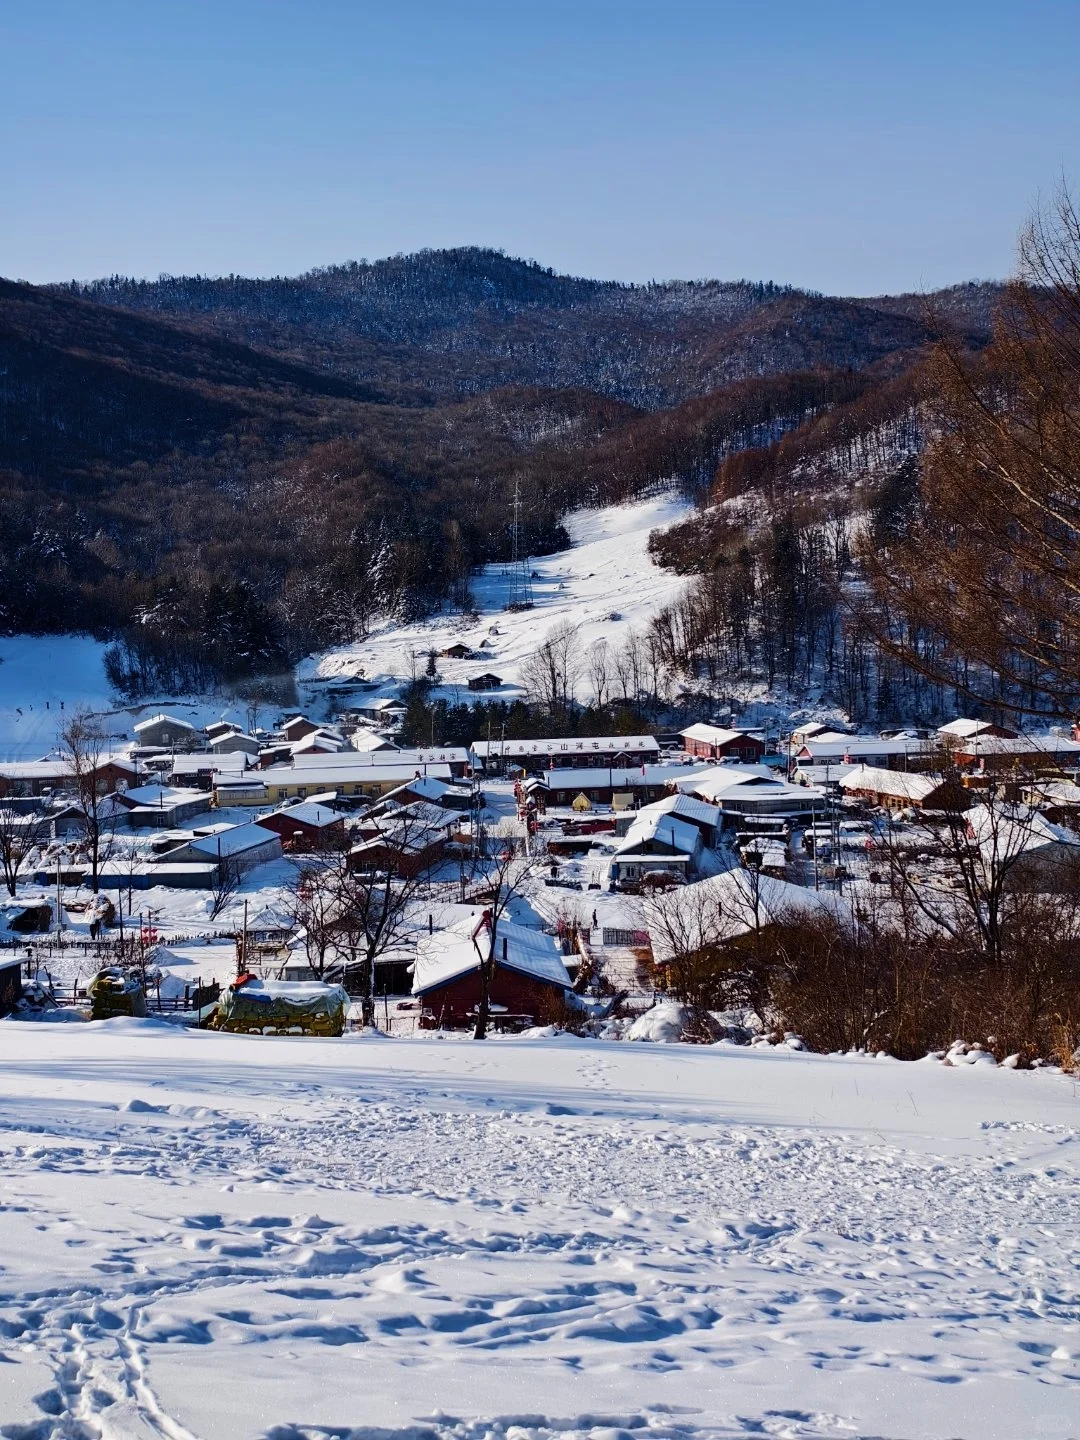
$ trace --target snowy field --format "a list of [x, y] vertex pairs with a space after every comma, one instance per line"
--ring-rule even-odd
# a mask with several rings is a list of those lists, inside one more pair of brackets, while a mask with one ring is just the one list
[[1077, 1087], [1061, 1075], [773, 1051], [618, 1044], [560, 1039], [293, 1040], [226, 1037], [131, 1020], [89, 1026], [0, 1023], [0, 1434], [12, 1440], [329, 1440], [329, 1436], [537, 1440], [581, 1434], [596, 1440], [696, 1440], [700, 1437], [1060, 1437], [1080, 1434], [1080, 1234]]
[[[302, 680], [355, 674], [360, 665], [367, 676], [410, 677], [410, 655], [424, 657], [432, 646], [440, 650], [461, 640], [484, 659], [438, 661], [444, 694], [452, 698], [467, 696], [467, 678], [488, 669], [504, 679], [503, 695], [518, 687], [521, 665], [553, 626], [563, 621], [579, 625], [584, 648], [601, 636], [617, 648], [631, 628], [641, 629], [658, 608], [682, 591], [686, 580], [651, 564], [646, 548], [650, 532], [684, 518], [692, 507], [680, 497], [669, 494], [626, 505], [573, 512], [564, 522], [574, 544], [571, 549], [531, 560], [535, 609], [516, 613], [507, 612], [508, 582], [502, 565], [488, 567], [473, 579], [472, 588], [480, 620], [470, 626], [461, 615], [444, 616], [410, 625], [388, 625], [378, 628], [364, 641], [303, 661], [297, 674]], [[580, 685], [580, 698], [587, 699], [587, 685]], [[498, 635], [489, 635], [491, 625], [498, 626]], [[483, 640], [491, 643], [481, 652]]]

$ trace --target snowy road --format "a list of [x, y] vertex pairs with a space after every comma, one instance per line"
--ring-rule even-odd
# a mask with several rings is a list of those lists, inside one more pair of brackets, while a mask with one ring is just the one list
[[0, 1024], [0, 1434], [13, 1440], [228, 1440], [385, 1434], [526, 1440], [591, 1432], [594, 1440], [727, 1436], [1058, 1437], [1080, 1434], [1080, 1106], [1073, 1081], [1054, 1075], [761, 1051], [554, 1041], [305, 1041], [193, 1035], [123, 1020], [93, 1027]]

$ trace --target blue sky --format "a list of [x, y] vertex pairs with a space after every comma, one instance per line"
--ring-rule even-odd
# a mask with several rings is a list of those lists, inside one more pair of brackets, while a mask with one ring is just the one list
[[172, 0], [5, 0], [0, 9], [0, 273], [37, 281], [114, 273], [295, 273], [319, 264], [450, 244], [490, 244], [573, 273], [632, 280], [675, 277], [768, 278], [853, 295], [1007, 274], [1024, 216], [1065, 177], [1080, 185], [1080, 4], [959, 0], [841, 3], [560, 0], [534, 4], [363, 0]]

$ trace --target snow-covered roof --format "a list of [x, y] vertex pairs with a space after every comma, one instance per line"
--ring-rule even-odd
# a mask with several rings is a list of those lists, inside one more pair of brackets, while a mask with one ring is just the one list
[[811, 739], [801, 746], [799, 753], [814, 761], [841, 760], [849, 756], [856, 760], [861, 757], [917, 754], [921, 752], [928, 752], [932, 747], [929, 741], [911, 736], [900, 736], [889, 739], [861, 736], [845, 736], [838, 739]]
[[941, 775], [903, 772], [868, 766], [858, 766], [840, 778], [839, 785], [846, 791], [866, 791], [921, 803], [945, 782]]
[[549, 789], [556, 790], [611, 788], [618, 790], [674, 783], [683, 778], [703, 773], [707, 766], [673, 766], [645, 764], [633, 767], [591, 767], [552, 769], [545, 773]]
[[254, 822], [221, 828], [212, 834], [190, 842], [190, 848], [212, 859], [230, 857], [272, 842], [278, 838], [274, 833]]
[[748, 732], [720, 727], [711, 724], [698, 722], [679, 732], [683, 738], [717, 746], [725, 745], [736, 739], [748, 738]]
[[227, 752], [210, 751], [179, 753], [171, 761], [171, 773], [173, 777], [202, 774], [216, 770], [243, 771], [247, 766], [248, 758], [243, 751]]
[[209, 803], [209, 795], [205, 792], [194, 789], [180, 788], [156, 784], [128, 788], [120, 796], [122, 802], [132, 806], [151, 806], [170, 807], [189, 802]]
[[[217, 754], [217, 747], [227, 745], [247, 750], [252, 754], [257, 754], [261, 748], [260, 742], [256, 738], [241, 731], [237, 728], [230, 728], [212, 736], [209, 742], [212, 750]], [[220, 753], [233, 753], [224, 750]]]
[[764, 766], [730, 767], [723, 766], [711, 768], [696, 776], [676, 779], [675, 784], [680, 791], [689, 792], [721, 808], [754, 802], [789, 802], [794, 806], [805, 807], [807, 803], [825, 796], [811, 787], [793, 784], [778, 777]]
[[305, 735], [297, 741], [291, 743], [291, 752], [293, 756], [332, 752], [340, 752], [344, 747], [345, 743], [341, 737], [320, 730], [316, 730]]
[[513, 739], [474, 742], [472, 748], [478, 758], [512, 759], [538, 757], [576, 756], [605, 753], [624, 753], [628, 755], [655, 755], [659, 753], [659, 744], [655, 736], [629, 736], [588, 737], [575, 739], [561, 738]]
[[469, 791], [463, 787], [455, 785], [433, 775], [421, 775], [406, 782], [397, 790], [390, 792], [384, 799], [392, 800], [400, 793], [407, 791], [416, 797], [436, 802], [447, 797], [469, 800]]
[[[267, 785], [317, 785], [329, 788], [349, 783], [404, 782], [415, 778], [417, 765], [396, 763], [397, 756], [394, 763], [360, 765], [351, 773], [345, 768], [331, 764], [303, 766], [282, 765], [269, 767], [260, 773]], [[444, 779], [451, 779], [450, 765], [428, 765], [425, 773]], [[336, 757], [320, 757], [331, 761]]]
[[397, 749], [394, 743], [386, 737], [375, 732], [364, 728], [358, 728], [351, 733], [350, 742], [354, 751], [361, 753], [367, 753]]
[[639, 813], [643, 815], [653, 812], [672, 814], [684, 820], [714, 827], [719, 826], [723, 817], [720, 808], [693, 796], [680, 793], [676, 793], [642, 807]]
[[259, 772], [252, 770], [231, 770], [220, 768], [215, 770], [212, 780], [214, 791], [234, 790], [244, 792], [266, 791], [266, 783]]
[[1027, 788], [1025, 793], [1028, 799], [1037, 804], [1061, 806], [1066, 805], [1080, 805], [1080, 786], [1072, 782], [1051, 780], [1039, 782]]
[[469, 764], [472, 758], [467, 748], [447, 746], [401, 750], [394, 747], [384, 750], [358, 750], [347, 748], [343, 750], [319, 756], [293, 752], [293, 763], [298, 767], [309, 765], [325, 768], [360, 769], [371, 766], [396, 765], [415, 769], [432, 764]]
[[[0, 761], [0, 778], [11, 780], [24, 780], [73, 779], [70, 760], [60, 757], [30, 761]], [[135, 764], [125, 755], [103, 754], [98, 761], [99, 768], [110, 764], [135, 774]]]
[[982, 733], [991, 728], [993, 722], [964, 718], [957, 718], [937, 728], [938, 735], [956, 737], [965, 739]]
[[616, 847], [614, 854], [618, 856], [637, 849], [641, 845], [653, 842], [669, 845], [678, 853], [693, 856], [701, 846], [701, 835], [697, 827], [666, 812], [643, 810]]
[[133, 724], [133, 730], [136, 735], [151, 726], [165, 722], [194, 732], [196, 728], [191, 722], [185, 719], [164, 713], [160, 713]]
[[968, 828], [987, 858], [994, 856], [1001, 862], [1007, 863], [1016, 857], [1055, 845], [1071, 847], [1080, 856], [1080, 835], [1052, 822], [1032, 807], [1017, 805], [991, 807], [984, 804], [975, 806], [965, 816]]
[[691, 950], [738, 938], [762, 925], [775, 924], [795, 916], [832, 915], [842, 920], [851, 918], [851, 904], [834, 892], [817, 891], [766, 875], [757, 875], [739, 867], [644, 902], [644, 916], [656, 961], [670, 960], [677, 949]]
[[[478, 968], [482, 957], [486, 958], [490, 941], [481, 913], [476, 913], [430, 935], [422, 934], [418, 940], [413, 979], [413, 994], [422, 995]], [[570, 988], [570, 982], [558, 943], [550, 935], [500, 918], [496, 928], [496, 966], [564, 988]]]
[[324, 827], [343, 822], [342, 815], [330, 808], [312, 799], [288, 806], [272, 812], [270, 816], [260, 817], [264, 820], [271, 818], [284, 818], [315, 827]]
[[966, 752], [978, 756], [1023, 756], [1031, 754], [1040, 754], [1080, 756], [1080, 742], [1057, 736], [1032, 736], [1009, 738], [990, 735], [976, 735], [966, 748]]

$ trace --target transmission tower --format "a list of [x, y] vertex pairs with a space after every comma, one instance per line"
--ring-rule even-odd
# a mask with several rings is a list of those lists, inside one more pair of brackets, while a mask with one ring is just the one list
[[507, 569], [508, 587], [507, 610], [520, 611], [533, 608], [533, 599], [529, 558], [523, 551], [523, 536], [521, 518], [520, 482], [515, 480], [513, 500], [511, 531], [511, 559]]

